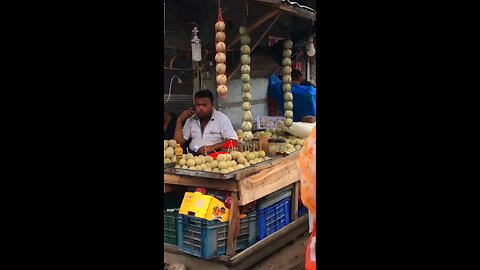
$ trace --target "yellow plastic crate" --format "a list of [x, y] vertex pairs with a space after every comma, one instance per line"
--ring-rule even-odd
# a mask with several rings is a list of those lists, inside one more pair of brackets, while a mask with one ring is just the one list
[[216, 220], [222, 222], [228, 221], [229, 215], [229, 209], [225, 207], [224, 203], [212, 196], [203, 194], [198, 192], [186, 192], [179, 211], [180, 214], [193, 216], [207, 220]]

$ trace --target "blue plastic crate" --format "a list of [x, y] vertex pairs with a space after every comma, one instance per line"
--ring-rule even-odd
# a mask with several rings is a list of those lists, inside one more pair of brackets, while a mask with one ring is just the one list
[[[192, 255], [206, 259], [214, 258], [225, 254], [228, 234], [228, 222], [209, 221], [191, 216], [183, 215], [180, 214], [178, 221], [178, 236], [177, 238], [179, 250]], [[255, 243], [256, 233], [256, 212], [250, 212], [247, 217], [240, 220], [240, 233], [237, 242], [236, 249], [238, 250], [247, 248]]]
[[258, 229], [259, 241], [279, 230], [284, 227], [290, 223], [290, 198], [286, 198], [281, 201], [275, 204], [264, 209], [257, 210]]

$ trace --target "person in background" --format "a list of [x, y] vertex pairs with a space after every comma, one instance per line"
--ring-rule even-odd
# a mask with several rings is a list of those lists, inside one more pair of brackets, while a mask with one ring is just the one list
[[175, 126], [177, 118], [174, 114], [169, 112], [164, 108], [164, 140], [169, 140], [174, 139], [174, 136]]
[[175, 134], [174, 139], [182, 146], [190, 139], [189, 149], [193, 152], [204, 155], [221, 150], [224, 144], [228, 140], [238, 140], [237, 135], [230, 121], [227, 116], [214, 108], [213, 103], [214, 97], [211, 91], [206, 89], [200, 91], [195, 94], [195, 106], [182, 112], [176, 121]]
[[303, 79], [303, 76], [301, 71], [296, 69], [293, 69], [291, 73], [292, 80], [292, 84], [295, 84], [305, 86], [314, 86], [313, 84]]

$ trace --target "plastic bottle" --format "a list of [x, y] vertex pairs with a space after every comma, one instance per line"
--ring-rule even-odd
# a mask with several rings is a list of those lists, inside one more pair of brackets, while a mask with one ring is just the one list
[[176, 165], [179, 165], [180, 160], [182, 159], [183, 154], [183, 150], [180, 145], [180, 144], [177, 143], [174, 151], [175, 152], [176, 160]]

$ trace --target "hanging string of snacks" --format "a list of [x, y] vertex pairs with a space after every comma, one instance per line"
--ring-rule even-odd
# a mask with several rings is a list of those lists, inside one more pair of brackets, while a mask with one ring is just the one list
[[222, 96], [226, 94], [228, 90], [227, 86], [226, 65], [226, 35], [225, 30], [226, 26], [223, 20], [222, 15], [222, 10], [219, 6], [218, 11], [218, 16], [217, 21], [215, 24], [215, 32], [216, 30], [215, 39], [215, 43], [216, 53], [215, 57], [216, 65], [216, 72], [217, 74], [216, 78], [217, 84], [217, 92]]
[[241, 54], [241, 59], [242, 67], [241, 65], [242, 96], [243, 102], [242, 106], [243, 112], [244, 110], [243, 117], [242, 127], [243, 133], [243, 138], [245, 141], [249, 141], [253, 138], [252, 129], [252, 122], [251, 103], [252, 97], [250, 92], [251, 88], [250, 81], [250, 52], [251, 50], [249, 45], [250, 43], [250, 38], [247, 27], [243, 24], [239, 29], [241, 46], [240, 50]]
[[292, 70], [291, 65], [291, 59], [293, 43], [291, 40], [285, 40], [284, 45], [283, 57], [282, 64], [283, 68], [282, 69], [282, 78], [283, 84], [284, 100], [285, 118], [284, 123], [287, 128], [293, 125], [293, 96], [291, 92], [291, 85], [292, 81], [291, 74]]

